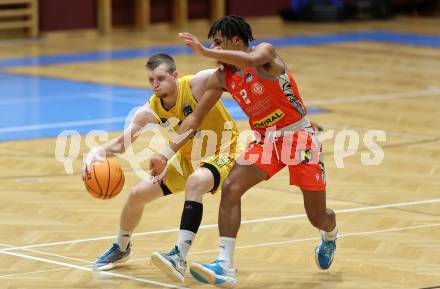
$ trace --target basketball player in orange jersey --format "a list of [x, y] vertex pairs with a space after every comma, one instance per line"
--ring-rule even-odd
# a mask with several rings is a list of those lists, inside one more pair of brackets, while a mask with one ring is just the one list
[[[111, 140], [100, 147], [93, 148], [84, 160], [83, 177], [89, 171], [91, 164], [95, 161], [101, 161], [107, 157], [123, 153], [127, 145], [131, 145], [136, 139], [143, 128], [149, 123], [160, 124], [168, 130], [173, 130], [183, 121], [188, 120], [200, 129], [200, 134], [191, 134], [192, 139], [179, 149], [170, 162], [176, 161], [182, 170], [180, 174], [175, 165], [170, 165], [167, 171], [167, 179], [157, 182], [152, 182], [148, 180], [141, 180], [131, 191], [121, 213], [120, 228], [116, 241], [111, 248], [99, 257], [93, 264], [94, 270], [109, 270], [128, 259], [131, 253], [131, 234], [140, 222], [145, 205], [160, 197], [185, 191], [185, 201], [180, 224], [180, 229], [176, 246], [168, 253], [154, 252], [151, 258], [154, 264], [171, 278], [177, 281], [183, 282], [186, 265], [186, 256], [201, 223], [203, 211], [202, 199], [204, 194], [209, 192], [214, 193], [218, 190], [232, 167], [235, 155], [234, 149], [237, 144], [238, 134], [238, 129], [232, 118], [220, 102], [207, 101], [210, 105], [209, 115], [203, 118], [199, 116], [193, 117], [194, 111], [199, 102], [207, 102], [203, 100], [208, 78], [215, 73], [216, 69], [204, 70], [199, 72], [193, 76], [189, 75], [178, 78], [174, 60], [167, 54], [159, 53], [150, 57], [146, 65], [149, 81], [154, 94], [144, 106], [137, 110], [130, 124], [121, 135]], [[204, 129], [216, 134], [215, 150], [200, 159], [193, 159], [197, 154], [192, 154], [193, 144], [197, 138], [203, 138]], [[209, 151], [206, 142], [202, 142], [199, 151]], [[219, 89], [215, 93], [222, 95], [223, 90]], [[207, 114], [203, 109], [197, 112]], [[223, 138], [225, 132], [229, 137]], [[170, 124], [173, 118], [176, 123]], [[193, 167], [195, 162], [198, 167]]]
[[[229, 92], [249, 118], [249, 124], [258, 137], [256, 142], [250, 143], [246, 151], [237, 160], [222, 187], [222, 194], [219, 212], [219, 257], [210, 264], [193, 263], [190, 268], [193, 277], [199, 281], [221, 287], [232, 288], [237, 284], [236, 271], [233, 267], [233, 254], [241, 217], [241, 198], [247, 190], [264, 180], [269, 179], [287, 165], [289, 170], [291, 184], [299, 187], [303, 194], [305, 210], [312, 225], [319, 229], [322, 242], [315, 248], [315, 260], [320, 269], [328, 269], [331, 265], [336, 247], [337, 231], [336, 220], [334, 211], [326, 207], [326, 186], [324, 166], [321, 157], [321, 146], [316, 138], [315, 133], [307, 117], [307, 109], [303, 103], [291, 72], [271, 44], [263, 42], [255, 47], [249, 47], [249, 41], [253, 40], [251, 26], [240, 16], [226, 16], [215, 22], [211, 27], [208, 35], [213, 41], [211, 48], [205, 48], [196, 37], [188, 33], [180, 33], [186, 44], [197, 54], [214, 59], [224, 66], [220, 78], [213, 75], [209, 78], [210, 87], [223, 87]], [[156, 168], [165, 167], [167, 159], [159, 154], [152, 158], [156, 164]], [[195, 129], [183, 121], [180, 129], [183, 134], [185, 128]], [[219, 96], [211, 93], [207, 98], [214, 98]], [[197, 109], [205, 109], [201, 103]], [[179, 146], [173, 145], [172, 149], [177, 150]], [[205, 94], [210, 94], [209, 86]]]

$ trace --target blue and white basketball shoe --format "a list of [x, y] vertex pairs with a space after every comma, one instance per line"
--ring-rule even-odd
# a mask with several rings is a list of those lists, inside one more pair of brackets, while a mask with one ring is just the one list
[[236, 276], [237, 270], [232, 268], [227, 268], [225, 261], [221, 260], [216, 260], [210, 264], [192, 263], [190, 267], [190, 271], [193, 277], [198, 281], [205, 284], [209, 284], [224, 288], [233, 288], [237, 285], [237, 281]]
[[169, 253], [154, 252], [151, 257], [151, 260], [153, 264], [170, 278], [175, 281], [183, 283], [184, 281], [184, 276], [187, 265], [186, 261], [182, 257], [180, 251], [176, 245]]
[[131, 250], [131, 242], [125, 251], [120, 250], [119, 244], [113, 243], [112, 247], [99, 257], [93, 264], [93, 271], [103, 271], [110, 270], [114, 268], [119, 264], [127, 261], [131, 255], [132, 251]]
[[334, 240], [326, 240], [322, 235], [321, 237], [321, 241], [320, 245], [316, 247], [315, 252], [315, 259], [316, 263], [320, 269], [325, 270], [326, 270], [331, 266], [336, 248], [336, 239]]

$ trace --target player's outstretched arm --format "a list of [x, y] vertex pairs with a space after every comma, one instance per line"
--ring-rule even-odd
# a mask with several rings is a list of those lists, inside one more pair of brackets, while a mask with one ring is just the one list
[[110, 156], [123, 153], [137, 138], [141, 129], [146, 125], [150, 123], [158, 123], [148, 104], [146, 104], [137, 110], [134, 115], [128, 127], [117, 137], [112, 139], [106, 143], [98, 147], [92, 148], [85, 158], [82, 173], [83, 176], [89, 170], [92, 163], [96, 161], [101, 161]]
[[106, 154], [106, 156], [112, 156], [116, 154], [124, 153], [126, 149], [134, 143], [143, 127], [150, 123], [156, 123], [158, 122], [153, 113], [149, 105], [145, 103], [145, 105], [138, 109], [135, 113], [130, 123], [119, 136], [111, 140], [102, 146], [102, 147]]
[[204, 47], [201, 43], [196, 37], [189, 33], [179, 33], [180, 38], [184, 39], [186, 45], [190, 47], [194, 52], [203, 56], [215, 59], [221, 62], [237, 66], [238, 67], [243, 67], [260, 66], [268, 63], [272, 61], [276, 56], [276, 52], [274, 47], [269, 43], [262, 43], [256, 46], [254, 50], [248, 52], [244, 51], [230, 50], [217, 49], [213, 48], [208, 48]]
[[205, 117], [220, 98], [223, 92], [223, 87], [220, 80], [220, 72], [218, 69], [216, 72], [211, 74], [208, 78], [205, 91], [199, 100], [194, 110], [181, 124], [177, 132], [178, 136], [159, 154], [155, 154], [150, 160], [150, 168], [153, 176], [161, 176], [164, 172], [168, 161], [188, 140], [194, 132], [200, 125]]

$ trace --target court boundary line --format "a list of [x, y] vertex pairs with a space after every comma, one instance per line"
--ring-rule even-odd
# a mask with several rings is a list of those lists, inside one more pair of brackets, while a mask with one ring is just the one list
[[10, 127], [0, 127], [0, 133], [20, 132], [27, 131], [32, 131], [44, 129], [57, 128], [62, 128], [67, 129], [68, 127], [72, 127], [85, 126], [97, 124], [107, 124], [123, 122], [126, 120], [126, 116], [118, 117], [98, 119], [85, 120], [71, 121], [62, 122], [46, 123], [29, 125]]
[[170, 284], [155, 281], [144, 278], [138, 277], [117, 273], [110, 272], [106, 271], [95, 272], [92, 268], [90, 268], [83, 266], [57, 261], [39, 257], [32, 256], [24, 254], [13, 252], [8, 252], [2, 251], [0, 254], [8, 255], [38, 261], [45, 263], [53, 264], [63, 266], [69, 268], [81, 270], [103, 275], [121, 278], [144, 283], [161, 287], [169, 288], [190, 289], [183, 286], [178, 286]]
[[[26, 248], [21, 250], [26, 251], [44, 255], [60, 258], [68, 259], [69, 260], [81, 262], [90, 264], [91, 263], [90, 261], [77, 258], [70, 257], [63, 255], [52, 253], [35, 250]], [[15, 247], [15, 246], [8, 245], [4, 244], [0, 244], [2, 246], [10, 248]]]
[[[0, 101], [0, 106], [5, 105], [16, 105], [36, 103], [41, 103], [55, 101], [68, 101], [84, 99], [91, 99], [96, 100], [130, 104], [137, 105], [143, 105], [145, 102], [145, 92], [147, 97], [151, 97], [153, 94], [150, 89], [144, 89], [144, 94], [142, 94], [142, 99], [139, 97], [138, 99], [121, 96], [110, 95], [102, 93], [93, 92], [85, 93], [77, 93], [71, 94], [67, 96], [63, 96], [59, 94], [51, 95], [44, 95], [41, 97], [36, 97], [32, 96], [28, 98], [2, 98]], [[127, 87], [127, 90], [134, 90], [137, 88]], [[95, 85], [99, 86], [99, 83], [90, 83], [91, 85]], [[133, 93], [129, 95], [136, 95]], [[109, 88], [113, 88], [111, 85]]]
[[[4, 275], [0, 275], [0, 279], [18, 279], [20, 275], [21, 276], [34, 274], [50, 272], [55, 271], [57, 271], [70, 270], [74, 268], [61, 267], [61, 268], [50, 269], [46, 270], [41, 270], [31, 271], [19, 273], [8, 274]], [[15, 277], [16, 276], [18, 277]]]
[[[366, 211], [380, 209], [384, 209], [408, 206], [440, 203], [440, 198], [436, 199], [424, 200], [406, 202], [377, 205], [344, 209], [335, 210], [335, 213], [346, 213]], [[111, 236], [105, 236], [63, 241], [43, 243], [0, 249], [0, 253], [6, 251], [21, 250], [40, 247], [45, 247], [69, 244], [74, 244], [95, 241], [113, 239], [117, 237], [113, 235]], [[288, 220], [306, 217], [306, 214], [293, 214], [284, 216], [260, 218], [246, 220], [242, 220], [241, 224], [249, 224]], [[166, 229], [151, 231], [146, 231], [133, 234], [132, 236], [142, 236], [178, 232], [179, 228], [173, 228], [171, 229]], [[209, 224], [205, 225], [201, 225], [198, 229], [206, 229], [217, 228], [219, 224]]]
[[[354, 237], [358, 236], [371, 235], [383, 233], [388, 233], [401, 231], [408, 230], [429, 228], [440, 227], [440, 223], [434, 223], [432, 224], [427, 224], [411, 226], [404, 227], [390, 228], [378, 230], [368, 231], [354, 232], [342, 234], [339, 235], [339, 238]], [[307, 238], [295, 239], [291, 240], [268, 242], [251, 244], [249, 245], [237, 246], [236, 249], [246, 249], [259, 247], [290, 244], [304, 242], [309, 241], [320, 240], [320, 237], [309, 237]], [[71, 267], [61, 267], [63, 268], [58, 268], [46, 270], [41, 270], [19, 273], [3, 275], [0, 275], [0, 279], [3, 278], [8, 279], [8, 277], [39, 273], [72, 269], [78, 269]], [[192, 252], [190, 251], [187, 255], [194, 255], [219, 252], [218, 249], [213, 249], [209, 250], [205, 250]], [[136, 262], [145, 261], [151, 259], [149, 257], [143, 258], [130, 260], [127, 262]], [[0, 254], [5, 254], [5, 252], [0, 252]], [[41, 253], [45, 252], [35, 251]], [[91, 270], [86, 271], [94, 271], [90, 268]], [[123, 276], [132, 277], [127, 275]], [[2, 245], [5, 246], [10, 246], [8, 245]], [[71, 257], [63, 256], [69, 258]]]

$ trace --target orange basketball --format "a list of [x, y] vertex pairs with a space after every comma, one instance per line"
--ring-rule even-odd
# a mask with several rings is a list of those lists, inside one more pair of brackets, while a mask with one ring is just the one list
[[124, 172], [116, 161], [111, 159], [107, 159], [102, 162], [94, 162], [91, 166], [90, 171], [86, 176], [84, 180], [85, 185], [89, 193], [93, 196], [97, 198], [104, 199], [110, 199], [114, 197], [121, 192], [124, 185], [125, 179]]

